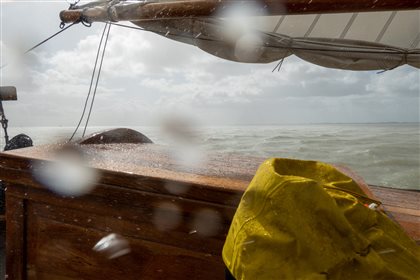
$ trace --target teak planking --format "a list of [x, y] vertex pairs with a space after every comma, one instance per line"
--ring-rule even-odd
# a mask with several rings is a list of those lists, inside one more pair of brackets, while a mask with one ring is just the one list
[[[55, 145], [36, 147], [2, 153], [0, 157], [0, 179], [6, 182], [7, 255], [7, 273], [10, 279], [224, 279], [224, 267], [221, 257], [221, 251], [230, 223], [243, 192], [263, 159], [229, 154], [210, 154], [205, 164], [194, 168], [180, 166], [171, 155], [172, 151], [162, 146], [151, 144], [112, 144], [108, 145], [88, 145], [79, 147], [89, 159], [88, 165], [100, 172], [101, 178], [92, 193], [76, 198], [66, 198], [58, 196], [45, 189], [33, 178], [32, 171], [36, 163], [51, 161], [54, 151], [62, 148]], [[420, 240], [420, 192], [369, 186], [374, 195], [384, 203], [385, 210], [416, 240]], [[131, 253], [111, 260], [91, 249], [103, 237], [111, 233], [118, 233], [130, 242]], [[195, 215], [204, 209], [217, 213], [217, 218], [209, 217], [210, 222], [215, 218], [216, 230], [210, 237], [199, 233], [194, 224]], [[157, 210], [174, 219], [179, 220], [179, 224], [169, 230], [158, 229], [153, 221]]]

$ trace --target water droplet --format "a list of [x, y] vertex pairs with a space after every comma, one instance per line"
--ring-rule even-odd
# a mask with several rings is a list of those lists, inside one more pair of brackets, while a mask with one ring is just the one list
[[379, 251], [378, 250], [378, 254], [385, 254], [392, 253], [396, 252], [396, 250], [391, 248], [387, 249], [386, 249]]
[[217, 235], [219, 231], [222, 223], [222, 219], [220, 214], [218, 211], [211, 209], [202, 209], [196, 213], [194, 217], [192, 228], [197, 231], [198, 234], [205, 236], [212, 236]]
[[94, 251], [105, 254], [109, 259], [112, 259], [120, 257], [129, 253], [130, 253], [131, 249], [130, 250], [129, 242], [121, 236], [117, 234], [113, 233], [111, 233], [103, 238], [97, 242], [93, 248]]
[[81, 154], [69, 148], [68, 149], [61, 151], [56, 154], [54, 162], [44, 162], [41, 164], [34, 164], [33, 174], [37, 181], [38, 181], [49, 189], [60, 195], [69, 197], [80, 196], [88, 193], [93, 190], [95, 184], [98, 179], [98, 175], [96, 171], [87, 167]]
[[255, 240], [250, 240], [242, 243], [243, 245], [247, 245], [251, 244], [255, 242]]
[[165, 202], [157, 205], [154, 210], [153, 217], [153, 223], [159, 231], [166, 231], [171, 230], [177, 227], [181, 223], [182, 219], [182, 212], [180, 208], [174, 203]]
[[189, 190], [190, 186], [186, 184], [177, 182], [169, 182], [164, 185], [165, 189], [172, 194], [178, 195], [186, 192]]
[[257, 62], [264, 50], [262, 46], [263, 46], [263, 42], [261, 38], [257, 34], [251, 33], [247, 33], [242, 36], [236, 41], [235, 50], [234, 54], [237, 59], [242, 62]]

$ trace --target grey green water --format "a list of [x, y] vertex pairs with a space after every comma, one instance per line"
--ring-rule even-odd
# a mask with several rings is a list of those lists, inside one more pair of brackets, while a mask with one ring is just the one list
[[[349, 166], [371, 184], [408, 189], [420, 189], [420, 123], [393, 123], [389, 124], [321, 124], [299, 125], [249, 126], [196, 127], [196, 142], [204, 151], [215, 152], [236, 153], [266, 157], [282, 157], [317, 160], [345, 165]], [[73, 128], [67, 127], [25, 127], [15, 128], [11, 127], [9, 132], [12, 136], [22, 132], [32, 137], [36, 145], [63, 141], [70, 136]], [[145, 134], [156, 143], [166, 144], [170, 142], [159, 127], [130, 127]], [[105, 127], [90, 127], [88, 133], [105, 129]]]

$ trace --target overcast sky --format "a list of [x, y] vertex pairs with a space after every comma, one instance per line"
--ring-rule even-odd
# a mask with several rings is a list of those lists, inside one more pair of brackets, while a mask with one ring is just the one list
[[[215, 125], [344, 122], [419, 122], [419, 90], [420, 70], [406, 66], [385, 73], [332, 70], [313, 65], [294, 57], [286, 59], [280, 71], [271, 73], [277, 63], [256, 65], [230, 62], [210, 55], [194, 47], [175, 42], [154, 34], [112, 26], [101, 78], [91, 123], [93, 125], [153, 125], [160, 119], [176, 114], [190, 117], [201, 123]], [[27, 56], [22, 63], [17, 63], [2, 70], [1, 85], [15, 85], [18, 90], [18, 101], [3, 104], [11, 126], [39, 125], [44, 126], [73, 126], [77, 123], [87, 93], [98, 44], [104, 23], [96, 23], [90, 28], [78, 25], [71, 28]], [[69, 6], [65, 1], [46, 2], [30, 1], [1, 1], [1, 63], [16, 61], [16, 53], [20, 53], [59, 30], [59, 12]]]

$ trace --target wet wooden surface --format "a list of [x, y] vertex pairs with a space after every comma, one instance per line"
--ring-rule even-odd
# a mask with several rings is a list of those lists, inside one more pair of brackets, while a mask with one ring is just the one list
[[413, 191], [387, 188], [370, 185], [369, 188], [379, 200], [383, 203], [385, 212], [393, 219], [398, 222], [413, 239], [420, 245], [420, 191]]
[[[329, 13], [346, 13], [382, 11], [411, 10], [420, 8], [420, 0], [389, 0], [385, 1], [369, 0], [343, 0], [339, 1], [323, 0], [259, 0], [261, 9], [256, 9], [254, 1], [244, 1], [240, 2], [241, 7], [247, 11], [254, 11], [255, 15], [261, 15], [262, 10], [264, 14], [275, 15], [287, 15], [306, 14]], [[204, 0], [193, 1], [189, 1], [177, 1], [140, 4], [114, 6], [115, 11], [112, 15], [112, 20], [119, 21], [132, 21], [153, 20], [185, 18], [221, 16], [229, 7], [238, 3], [236, 0]], [[83, 11], [83, 6], [79, 9], [75, 10], [67, 10], [60, 13], [61, 20], [66, 23], [78, 21], [83, 14], [89, 21], [109, 21], [110, 14], [106, 8], [93, 8]]]
[[[85, 156], [87, 164], [100, 172], [100, 178], [93, 191], [81, 197], [65, 198], [52, 193], [35, 180], [33, 172], [40, 164], [54, 159], [54, 154], [62, 148], [58, 145], [35, 147], [2, 153], [0, 157], [0, 179], [7, 183], [6, 199], [7, 203], [7, 272], [10, 279], [205, 279], [224, 279], [221, 251], [230, 223], [243, 192], [263, 159], [229, 154], [218, 154], [204, 155], [201, 163], [188, 166], [179, 161], [177, 151], [153, 144], [111, 144], [107, 145], [85, 145], [78, 148]], [[374, 195], [384, 203], [384, 208], [415, 240], [420, 240], [420, 192], [369, 186]], [[111, 233], [119, 234], [130, 243], [131, 253], [110, 260], [105, 253], [96, 252], [92, 249], [99, 240]], [[211, 229], [197, 223], [204, 218]]]

